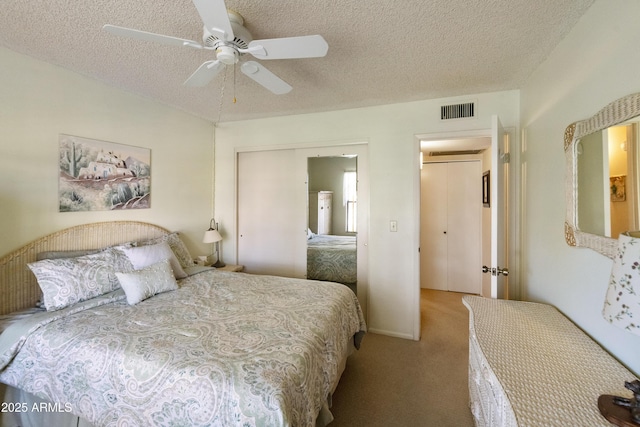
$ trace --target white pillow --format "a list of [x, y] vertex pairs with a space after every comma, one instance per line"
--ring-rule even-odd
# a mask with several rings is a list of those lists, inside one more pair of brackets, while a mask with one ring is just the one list
[[164, 292], [178, 289], [177, 283], [172, 271], [169, 260], [165, 259], [162, 261], [132, 272], [116, 272], [115, 274], [119, 281], [122, 288], [125, 292], [128, 304], [134, 305], [157, 294]]
[[181, 279], [187, 277], [178, 260], [167, 242], [162, 242], [157, 244], [137, 247], [130, 247], [121, 249], [127, 256], [136, 271], [156, 263], [163, 260], [169, 260], [171, 268], [176, 279]]
[[134, 246], [141, 246], [154, 245], [163, 242], [167, 243], [174, 253], [182, 268], [190, 267], [194, 265], [194, 261], [184, 243], [177, 232], [175, 232], [156, 238], [134, 243]]

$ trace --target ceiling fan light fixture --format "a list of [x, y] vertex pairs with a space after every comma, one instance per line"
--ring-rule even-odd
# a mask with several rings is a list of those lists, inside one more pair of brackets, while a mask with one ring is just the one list
[[232, 65], [238, 62], [239, 57], [238, 52], [234, 47], [222, 45], [217, 48], [216, 51], [217, 59], [223, 63], [227, 65]]

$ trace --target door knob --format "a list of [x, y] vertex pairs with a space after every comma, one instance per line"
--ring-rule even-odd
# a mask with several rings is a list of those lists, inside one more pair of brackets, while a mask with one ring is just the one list
[[501, 275], [508, 276], [509, 274], [509, 272], [507, 268], [502, 268], [498, 267], [496, 270], [497, 275], [503, 274]]
[[482, 265], [482, 272], [485, 273], [491, 273], [492, 276], [500, 276], [498, 275], [508, 276], [509, 272], [507, 268], [503, 268], [499, 267], [495, 268], [490, 268], [486, 266]]

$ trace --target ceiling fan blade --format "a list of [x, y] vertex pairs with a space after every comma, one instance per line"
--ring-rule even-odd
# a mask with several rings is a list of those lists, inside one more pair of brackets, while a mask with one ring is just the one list
[[225, 40], [234, 40], [234, 35], [228, 15], [227, 9], [224, 0], [193, 0], [193, 2], [196, 7], [205, 27], [211, 32], [215, 33]]
[[222, 69], [225, 65], [223, 63], [217, 60], [204, 62], [184, 83], [185, 86], [199, 87], [207, 85]]
[[134, 39], [154, 42], [167, 45], [182, 46], [187, 46], [200, 49], [203, 47], [200, 44], [194, 41], [175, 37], [157, 34], [144, 31], [106, 24], [102, 28], [108, 32], [115, 35]]
[[241, 65], [241, 70], [244, 74], [275, 94], [284, 94], [291, 91], [292, 87], [256, 61], [247, 61]]
[[328, 44], [321, 35], [306, 36], [283, 38], [256, 40], [250, 42], [247, 50], [255, 57], [261, 59], [280, 59], [301, 58], [322, 57], [326, 55], [328, 50]]

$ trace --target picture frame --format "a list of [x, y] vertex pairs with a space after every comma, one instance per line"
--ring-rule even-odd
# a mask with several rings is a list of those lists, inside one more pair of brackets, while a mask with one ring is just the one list
[[486, 170], [482, 175], [482, 202], [484, 207], [490, 207], [490, 170]]
[[626, 175], [621, 175], [617, 176], [610, 176], [610, 194], [611, 202], [622, 202], [626, 201]]
[[150, 208], [151, 188], [151, 149], [121, 144], [89, 138], [59, 134], [59, 183], [58, 188], [59, 212], [65, 212], [146, 209]]

